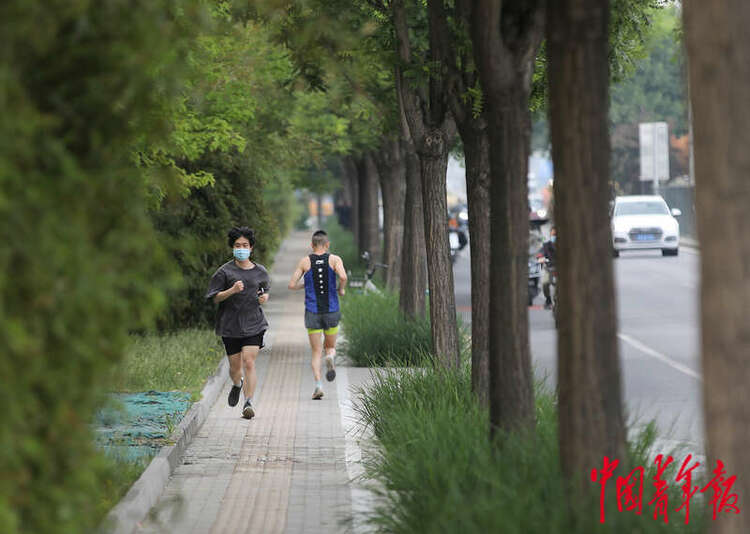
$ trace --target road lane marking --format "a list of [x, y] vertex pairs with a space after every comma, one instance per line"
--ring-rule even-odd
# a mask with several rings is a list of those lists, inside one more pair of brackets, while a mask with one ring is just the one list
[[659, 352], [651, 348], [637, 340], [623, 333], [618, 333], [618, 338], [629, 344], [641, 352], [658, 360], [683, 373], [702, 382], [703, 380], [702, 376], [686, 366]]

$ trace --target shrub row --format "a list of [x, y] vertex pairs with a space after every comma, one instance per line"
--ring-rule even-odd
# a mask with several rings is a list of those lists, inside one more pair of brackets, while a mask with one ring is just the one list
[[[653, 493], [653, 458], [647, 458], [655, 439], [654, 425], [648, 425], [629, 446], [630, 465], [645, 465], [643, 515], [617, 511], [613, 479], [608, 487], [605, 524], [599, 524], [598, 492], [594, 491], [592, 497], [576, 500], [560, 469], [557, 436], [556, 406], [553, 395], [541, 388], [537, 391], [536, 431], [533, 436], [504, 436], [492, 441], [489, 437], [488, 413], [479, 406], [471, 394], [469, 369], [453, 370], [436, 369], [427, 362], [418, 370], [383, 370], [377, 372], [374, 386], [359, 391], [356, 409], [362, 421], [373, 429], [377, 442], [366, 455], [366, 476], [376, 482], [372, 488], [378, 495], [378, 505], [367, 519], [381, 533], [457, 533], [466, 534], [496, 532], [525, 534], [612, 533], [702, 532], [705, 519], [705, 506], [694, 500], [688, 525], [684, 525], [684, 512], [673, 512], [682, 498], [673, 481], [669, 494], [669, 524], [653, 520], [653, 508], [647, 504]], [[675, 470], [670, 469], [665, 477], [674, 481]], [[630, 472], [619, 467], [616, 474]]]

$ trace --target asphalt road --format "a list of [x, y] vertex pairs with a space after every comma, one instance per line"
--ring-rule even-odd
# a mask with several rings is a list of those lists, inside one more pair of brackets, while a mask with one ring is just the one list
[[[625, 252], [615, 261], [621, 366], [625, 404], [632, 431], [650, 420], [656, 420], [660, 433], [659, 452], [669, 452], [667, 448], [680, 444], [695, 455], [703, 455], [702, 384], [699, 356], [698, 305], [699, 259], [697, 250], [682, 247], [678, 257], [662, 257], [660, 252]], [[556, 332], [552, 312], [542, 309], [543, 297], [540, 293], [529, 312], [530, 340], [536, 376], [545, 376], [553, 388], [556, 376]], [[454, 267], [457, 307], [464, 321], [470, 322], [470, 256], [468, 246], [461, 254]]]

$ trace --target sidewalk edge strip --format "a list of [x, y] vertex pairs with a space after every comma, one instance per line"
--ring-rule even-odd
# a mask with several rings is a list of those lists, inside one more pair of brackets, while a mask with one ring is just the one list
[[178, 426], [170, 437], [174, 444], [161, 449], [127, 493], [106, 517], [100, 531], [109, 534], [131, 534], [157, 502], [176, 467], [180, 463], [185, 451], [204, 422], [228, 379], [228, 358], [222, 358], [215, 373], [207, 381], [201, 392], [201, 400], [193, 404]]

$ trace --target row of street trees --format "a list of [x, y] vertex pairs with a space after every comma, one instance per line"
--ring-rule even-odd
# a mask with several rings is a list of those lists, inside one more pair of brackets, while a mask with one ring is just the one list
[[[421, 314], [419, 278], [425, 267], [413, 260], [426, 258], [434, 353], [445, 366], [458, 366], [460, 361], [453, 283], [447, 236], [445, 176], [448, 155], [459, 135], [466, 162], [472, 248], [472, 378], [477, 397], [489, 406], [493, 431], [532, 430], [535, 420], [526, 302], [528, 244], [527, 169], [530, 148], [531, 108], [549, 104], [553, 138], [560, 149], [553, 152], [559, 175], [557, 213], [562, 241], [566, 236], [591, 235], [585, 246], [568, 248], [562, 259], [560, 360], [561, 422], [577, 432], [561, 432], [561, 449], [567, 474], [578, 476], [598, 458], [617, 455], [624, 450], [624, 425], [621, 407], [612, 268], [609, 258], [609, 149], [607, 123], [609, 70], [626, 71], [655, 1], [620, 1], [613, 4], [614, 22], [609, 26], [610, 6], [598, 3], [579, 9], [564, 2], [546, 12], [544, 2], [420, 2], [375, 0], [351, 3], [321, 2], [308, 15], [332, 17], [345, 12], [348, 27], [363, 34], [354, 50], [339, 48], [318, 60], [321, 66], [342, 57], [360, 57], [374, 62], [384, 79], [390, 80], [395, 94], [372, 92], [368, 96], [390, 120], [380, 121], [381, 133], [342, 163], [352, 205], [355, 232], [361, 247], [376, 251], [377, 219], [372, 213], [376, 196], [374, 172], [381, 174], [387, 261], [400, 276], [401, 299], [403, 312]], [[575, 441], [579, 428], [601, 428], [584, 448]], [[393, 220], [404, 221], [400, 255], [393, 228]], [[393, 176], [405, 176], [406, 188], [387, 190]], [[576, 202], [590, 202], [591, 211], [578, 210]], [[373, 85], [352, 82], [362, 92]], [[581, 10], [587, 14], [582, 19], [570, 18]], [[573, 100], [580, 107], [556, 104]], [[592, 309], [597, 311], [595, 321], [588, 321]], [[538, 50], [546, 36], [546, 50]], [[600, 145], [588, 146], [594, 137]], [[582, 83], [591, 76], [596, 83]]]
[[[511, 431], [534, 428], [534, 406], [526, 304], [528, 215], [526, 178], [530, 139], [530, 108], [548, 109], [555, 170], [555, 216], [560, 242], [560, 320], [558, 342], [560, 446], [562, 464], [567, 476], [581, 481], [603, 456], [622, 457], [625, 441], [608, 208], [610, 197], [609, 82], [626, 78], [640, 54], [640, 46], [656, 9], [675, 9], [655, 0], [453, 1], [364, 0], [350, 3], [324, 2], [316, 9], [347, 13], [348, 27], [362, 31], [361, 49], [369, 60], [376, 58], [385, 79], [391, 76], [396, 98], [369, 95], [396, 120], [384, 121], [379, 141], [351, 155], [357, 164], [345, 163], [349, 188], [359, 187], [360, 204], [354, 207], [361, 247], [372, 248], [373, 241], [365, 227], [374, 224], [362, 186], [376, 181], [369, 175], [376, 167], [385, 178], [393, 175], [385, 161], [395, 162], [406, 183], [406, 190], [382, 191], [387, 220], [404, 203], [400, 277], [402, 310], [419, 314], [421, 304], [414, 290], [420, 274], [413, 260], [423, 255], [418, 236], [424, 230], [434, 351], [444, 365], [458, 365], [459, 358], [445, 216], [445, 165], [458, 132], [466, 161], [472, 244], [472, 352], [473, 386], [479, 398], [489, 404], [493, 431]], [[733, 211], [719, 208], [718, 197], [745, 190], [734, 179], [743, 163], [739, 155], [734, 166], [717, 160], [719, 153], [728, 154], [730, 141], [739, 146], [741, 118], [747, 111], [747, 85], [720, 81], [718, 76], [706, 84], [708, 63], [721, 61], [719, 50], [745, 50], [737, 21], [747, 21], [747, 7], [738, 2], [718, 1], [685, 3], [688, 51], [698, 67], [691, 72], [697, 118], [705, 132], [696, 131], [696, 162], [701, 158], [705, 192], [699, 202], [705, 234], [718, 218], [729, 220]], [[748, 439], [729, 427], [728, 414], [741, 418], [742, 409], [731, 409], [724, 400], [725, 386], [746, 376], [722, 374], [732, 360], [726, 348], [736, 347], [742, 337], [722, 307], [729, 279], [744, 287], [748, 284], [728, 273], [715, 239], [710, 236], [711, 248], [704, 251], [704, 337], [704, 367], [711, 367], [705, 395], [710, 415], [721, 412], [720, 422], [708, 425], [712, 453], [734, 458], [733, 468], [746, 468], [735, 454]], [[719, 71], [742, 76], [747, 67], [730, 59]], [[386, 219], [385, 228], [389, 261], [394, 261], [392, 229]], [[374, 154], [386, 154], [379, 167], [367, 164]], [[711, 28], [727, 28], [722, 37], [708, 38]], [[691, 19], [691, 9], [707, 12]], [[743, 293], [734, 291], [738, 307]], [[723, 179], [708, 180], [719, 171]], [[738, 232], [744, 225], [732, 219]], [[398, 145], [399, 157], [390, 156]], [[733, 317], [744, 316], [739, 307]]]

